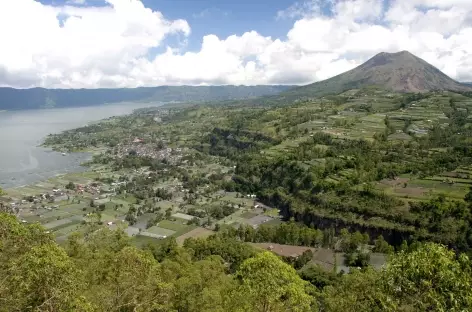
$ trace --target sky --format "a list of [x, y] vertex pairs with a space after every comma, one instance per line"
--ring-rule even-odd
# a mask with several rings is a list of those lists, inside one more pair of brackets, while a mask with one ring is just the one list
[[42, 87], [51, 88], [102, 88], [171, 85], [211, 85], [306, 84], [326, 79], [358, 66], [379, 52], [395, 52], [407, 50], [429, 62], [458, 81], [472, 81], [472, 0], [191, 0], [0, 0], [0, 85], [18, 88]]

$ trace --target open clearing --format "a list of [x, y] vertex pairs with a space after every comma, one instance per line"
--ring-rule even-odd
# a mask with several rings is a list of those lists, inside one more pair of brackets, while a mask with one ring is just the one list
[[[146, 230], [141, 231], [140, 235], [149, 236], [157, 235], [163, 237], [161, 236], [165, 236], [167, 237], [172, 235], [177, 231], [172, 230], [157, 226], [153, 226]], [[154, 234], [152, 235], [147, 235], [149, 234]]]
[[213, 234], [214, 234], [214, 232], [210, 230], [204, 228], [198, 227], [182, 235], [177, 238], [177, 243], [180, 245], [182, 245], [187, 238], [205, 238]]
[[162, 228], [174, 231], [179, 231], [184, 230], [189, 227], [188, 226], [178, 222], [173, 222], [168, 220], [164, 220], [160, 222], [159, 222], [158, 226], [161, 228]]
[[195, 217], [187, 214], [181, 213], [176, 213], [171, 216], [177, 218], [181, 219], [188, 220], [188, 221], [193, 219]]
[[57, 227], [65, 225], [70, 223], [74, 221], [70, 218], [66, 219], [63, 219], [57, 220], [47, 223], [43, 225], [46, 229], [50, 229], [57, 228]]

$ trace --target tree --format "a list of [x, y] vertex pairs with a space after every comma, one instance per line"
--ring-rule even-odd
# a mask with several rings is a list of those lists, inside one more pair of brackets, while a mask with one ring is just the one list
[[403, 251], [393, 257], [382, 274], [382, 278], [387, 293], [397, 301], [401, 310], [430, 311], [468, 311], [472, 309], [472, 279], [470, 261], [464, 253], [457, 258], [454, 252], [441, 245], [431, 243], [427, 243], [408, 253]]
[[233, 279], [225, 273], [225, 269], [224, 262], [222, 258], [218, 256], [211, 256], [203, 260], [199, 261], [188, 266], [175, 283], [175, 296], [173, 299], [175, 311], [197, 312], [204, 311], [228, 311], [231, 307], [225, 308], [226, 303], [230, 294], [229, 290], [233, 289], [235, 283]]
[[310, 261], [312, 260], [313, 256], [314, 255], [312, 250], [310, 249], [309, 249], [305, 251], [299, 257], [298, 256], [294, 262], [294, 265], [295, 269], [300, 269], [304, 266]]
[[0, 311], [82, 311], [88, 305], [79, 298], [79, 292], [83, 285], [83, 281], [73, 263], [63, 249], [55, 243], [52, 236], [45, 232], [43, 228], [38, 225], [23, 225], [13, 216], [0, 213]]
[[294, 268], [285, 263], [272, 253], [268, 252], [263, 252], [243, 262], [236, 274], [239, 285], [237, 291], [244, 299], [241, 307], [241, 311], [259, 311], [263, 312], [284, 311], [310, 311], [313, 300], [307, 293], [307, 282], [303, 281], [297, 274]]
[[359, 268], [367, 267], [369, 264], [370, 258], [370, 254], [368, 251], [364, 250], [358, 250], [356, 251], [350, 251], [345, 254], [345, 265], [351, 267], [361, 267]]
[[8, 273], [3, 281], [9, 286], [6, 293], [2, 294], [2, 298], [6, 299], [6, 303], [3, 307], [10, 306], [9, 311], [20, 310], [57, 311], [74, 310], [77, 295], [79, 278], [78, 273], [62, 248], [52, 242], [46, 244], [33, 247], [27, 252], [7, 264], [8, 268]]
[[321, 297], [322, 305], [330, 312], [356, 312], [387, 311], [392, 312], [396, 311], [394, 306], [389, 298], [384, 294], [380, 280], [380, 273], [369, 268], [363, 271], [354, 269], [351, 273], [343, 276], [342, 278], [338, 279], [336, 284], [327, 286], [323, 290]]
[[314, 286], [319, 289], [323, 289], [324, 287], [337, 284], [340, 278], [340, 277], [333, 272], [328, 271], [320, 266], [318, 265], [309, 265], [300, 271], [299, 270], [299, 274], [302, 279], [310, 282]]
[[165, 218], [168, 219], [171, 217], [172, 213], [172, 209], [170, 208], [168, 208], [165, 213]]
[[472, 307], [472, 295], [470, 291], [472, 284], [472, 279], [470, 261], [468, 257], [464, 255], [457, 256], [454, 252], [441, 245], [430, 243], [417, 246], [413, 251], [402, 251], [392, 257], [384, 269], [378, 272], [372, 269], [356, 270], [342, 277], [339, 283], [324, 288], [321, 299], [327, 311], [339, 312], [396, 311], [470, 311]]
[[95, 264], [92, 270], [96, 276], [100, 276], [100, 280], [95, 278], [90, 280], [86, 294], [101, 311], [168, 311], [169, 300], [170, 296], [170, 285], [162, 280], [159, 270], [159, 265], [150, 253], [128, 246], [117, 252], [108, 252], [102, 249], [97, 254], [98, 259]]
[[72, 181], [68, 181], [70, 182], [64, 187], [69, 190], [73, 190], [75, 189], [75, 185]]
[[375, 247], [374, 247], [373, 251], [378, 253], [382, 253], [389, 254], [393, 253], [394, 249], [392, 246], [387, 243], [382, 235], [380, 235], [374, 242]]
[[[466, 195], [464, 199], [467, 202], [471, 205], [472, 205], [472, 186], [469, 191]], [[0, 190], [0, 195], [1, 193], [1, 188]]]

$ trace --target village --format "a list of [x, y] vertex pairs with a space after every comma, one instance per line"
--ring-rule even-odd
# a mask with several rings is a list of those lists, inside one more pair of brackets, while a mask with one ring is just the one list
[[[15, 214], [24, 223], [40, 223], [61, 241], [65, 240], [69, 234], [75, 231], [84, 231], [87, 224], [98, 218], [100, 223], [113, 229], [121, 228], [137, 242], [170, 237], [198, 237], [212, 234], [214, 229], [222, 225], [237, 227], [241, 224], [248, 224], [256, 227], [265, 223], [281, 223], [280, 219], [276, 211], [258, 202], [255, 194], [241, 194], [234, 192], [227, 192], [211, 188], [209, 184], [200, 186], [190, 192], [180, 180], [167, 177], [158, 180], [156, 176], [169, 176], [173, 174], [167, 169], [154, 171], [142, 169], [138, 170], [128, 169], [118, 173], [111, 170], [107, 171], [100, 166], [89, 172], [63, 175], [31, 186], [8, 190], [7, 195], [0, 197], [0, 210]], [[156, 180], [151, 190], [168, 194], [141, 199], [135, 196], [139, 189], [136, 185], [138, 180], [152, 178]], [[165, 148], [151, 155], [161, 159], [168, 159], [173, 152], [175, 162], [182, 154], [180, 149]], [[143, 155], [150, 149], [140, 142], [135, 142], [131, 146], [123, 146], [123, 150], [139, 147], [137, 151]], [[220, 207], [232, 207], [227, 209], [228, 213], [215, 212]], [[224, 168], [218, 168], [218, 172], [225, 172]], [[123, 182], [124, 176], [132, 177]], [[156, 222], [156, 215], [162, 215]]]
[[[158, 244], [170, 238], [175, 238], [177, 243], [182, 245], [188, 238], [205, 238], [227, 228], [238, 230], [247, 226], [256, 231], [264, 226], [278, 227], [286, 224], [288, 220], [282, 220], [278, 210], [262, 203], [255, 194], [228, 190], [223, 185], [234, 178], [235, 167], [233, 162], [225, 161], [216, 156], [203, 154], [183, 144], [171, 144], [172, 129], [158, 135], [150, 133], [132, 134], [94, 157], [87, 172], [66, 174], [29, 186], [7, 190], [7, 195], [0, 197], [0, 208], [16, 215], [24, 223], [40, 223], [60, 243], [64, 243], [73, 232], [85, 233], [97, 225], [112, 230], [123, 230], [135, 245]], [[314, 263], [325, 266], [327, 270], [345, 271], [349, 269], [344, 263], [344, 255], [336, 248], [323, 248], [320, 241], [305, 246], [276, 243], [269, 239], [271, 243], [251, 242], [253, 247], [271, 251], [283, 257], [297, 259], [309, 250], [312, 252], [311, 258]], [[371, 264], [378, 269], [385, 261], [385, 257], [372, 254]], [[161, 122], [160, 116], [153, 116], [155, 122]]]
[[117, 158], [121, 159], [127, 156], [134, 156], [145, 157], [150, 158], [156, 160], [164, 160], [168, 161], [173, 164], [177, 163], [183, 156], [185, 154], [182, 148], [176, 148], [166, 147], [164, 143], [160, 142], [156, 144], [146, 142], [146, 139], [136, 137], [131, 142], [120, 143], [113, 149], [113, 153]]
[[[203, 238], [215, 234], [215, 230], [227, 226], [237, 229], [242, 225], [257, 229], [261, 224], [275, 225], [282, 224], [278, 211], [258, 201], [256, 194], [243, 194], [218, 190], [209, 194], [207, 185], [200, 188], [191, 196], [181, 182], [176, 180], [165, 184], [156, 185], [155, 190], [159, 189], [162, 197], [149, 198], [144, 200], [122, 191], [135, 182], [105, 179], [103, 171], [99, 173], [93, 172], [69, 174], [35, 185], [37, 186], [8, 191], [8, 196], [0, 197], [0, 209], [14, 214], [24, 223], [33, 223], [38, 222], [62, 244], [72, 232], [86, 233], [88, 225], [96, 222], [112, 230], [122, 229], [137, 246], [172, 237], [181, 245], [188, 238]], [[273, 252], [292, 261], [302, 256], [309, 250], [312, 263], [319, 265], [328, 271], [349, 272], [349, 267], [344, 264], [345, 255], [332, 249], [317, 247], [287, 245], [271, 243], [250, 243], [253, 247]], [[386, 261], [385, 254], [371, 254], [370, 262], [373, 267], [380, 268]], [[141, 170], [132, 172], [135, 178], [150, 176], [150, 171]], [[230, 207], [228, 214], [215, 215], [216, 207]], [[33, 190], [41, 192], [18, 196]], [[170, 194], [168, 198], [163, 194]], [[133, 218], [129, 217], [133, 211]]]

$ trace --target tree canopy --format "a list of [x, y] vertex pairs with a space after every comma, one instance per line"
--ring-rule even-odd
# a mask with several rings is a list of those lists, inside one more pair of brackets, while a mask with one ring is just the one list
[[22, 225], [13, 215], [0, 214], [0, 311], [140, 311], [144, 312], [165, 311], [258, 311], [267, 312], [290, 311], [356, 311], [467, 311], [472, 309], [472, 273], [469, 258], [463, 254], [457, 254], [441, 245], [428, 243], [394, 254], [384, 268], [378, 271], [366, 268], [339, 277], [313, 267], [299, 271], [271, 252], [254, 250], [248, 252], [251, 247], [242, 242], [226, 238], [190, 239], [180, 248], [173, 239], [141, 249], [134, 247], [124, 232], [94, 227], [86, 233], [76, 233], [70, 236], [63, 248], [39, 225]]

